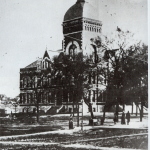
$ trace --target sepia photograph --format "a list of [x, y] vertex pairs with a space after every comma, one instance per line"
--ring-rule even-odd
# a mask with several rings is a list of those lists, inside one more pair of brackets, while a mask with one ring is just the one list
[[148, 132], [148, 71], [148, 0], [0, 0], [0, 150], [136, 150], [149, 150]]

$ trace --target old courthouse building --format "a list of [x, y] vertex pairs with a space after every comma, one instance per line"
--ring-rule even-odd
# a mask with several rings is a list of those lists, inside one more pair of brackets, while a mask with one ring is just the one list
[[[44, 109], [45, 112], [51, 109], [51, 107], [57, 106], [57, 113], [63, 108], [65, 108], [65, 111], [72, 112], [77, 106], [72, 106], [72, 95], [70, 90], [68, 91], [65, 87], [58, 86], [62, 75], [61, 71], [54, 71], [53, 63], [47, 50], [45, 52], [42, 58], [37, 60], [26, 67], [20, 69], [20, 102], [22, 107], [22, 111], [36, 111], [36, 105], [39, 105], [40, 109]], [[89, 0], [77, 0], [75, 4], [71, 7], [68, 10], [65, 14], [62, 26], [63, 26], [63, 34], [64, 36], [63, 41], [63, 45], [62, 49], [65, 55], [72, 57], [80, 53], [88, 57], [94, 54], [94, 50], [91, 44], [92, 44], [90, 39], [101, 35], [102, 26], [102, 22], [98, 20], [98, 5], [95, 0], [94, 3]], [[96, 90], [89, 90], [89, 96], [93, 107], [93, 111], [98, 112], [102, 111], [102, 105], [104, 101], [104, 95], [102, 91]], [[98, 83], [100, 87], [99, 80], [99, 76], [94, 75], [93, 77], [89, 76], [90, 84], [93, 84], [93, 88]], [[88, 107], [84, 103], [84, 112], [88, 112]], [[101, 49], [97, 49], [99, 57], [101, 57]], [[102, 87], [103, 90], [106, 87]], [[81, 102], [80, 107], [81, 109]]]

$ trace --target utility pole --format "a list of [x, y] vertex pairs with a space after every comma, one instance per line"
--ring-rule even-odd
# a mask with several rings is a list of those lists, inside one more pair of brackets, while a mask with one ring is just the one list
[[83, 131], [83, 99], [81, 100], [82, 106], [82, 119], [81, 128], [82, 133]]
[[36, 93], [37, 105], [37, 123], [39, 123], [39, 101], [37, 89], [36, 88]]
[[[143, 93], [141, 90], [141, 97], [140, 95], [141, 104], [140, 117], [140, 122], [142, 122], [143, 116], [143, 95], [142, 97]], [[140, 83], [140, 87], [142, 87], [142, 81], [140, 77], [141, 82]]]
[[79, 127], [79, 102], [77, 100], [77, 127]]

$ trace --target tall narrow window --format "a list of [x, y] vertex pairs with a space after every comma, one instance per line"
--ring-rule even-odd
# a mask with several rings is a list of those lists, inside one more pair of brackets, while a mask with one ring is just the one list
[[43, 70], [45, 67], [45, 65], [43, 61]]
[[25, 93], [25, 104], [27, 104], [27, 93]]
[[95, 72], [93, 72], [93, 84], [95, 84]]
[[20, 80], [20, 88], [23, 88], [23, 80]]
[[51, 78], [49, 76], [48, 80], [48, 84], [50, 87], [51, 83]]
[[95, 102], [95, 91], [93, 91], [93, 102]]
[[22, 94], [23, 98], [23, 104], [25, 104], [25, 94]]
[[42, 104], [43, 102], [43, 93], [40, 94], [41, 102]]
[[27, 86], [27, 78], [24, 78], [24, 88], [28, 87]]
[[20, 93], [20, 103], [22, 103], [22, 97]]
[[31, 87], [31, 81], [30, 77], [28, 77], [27, 82], [27, 87]]
[[48, 103], [51, 103], [51, 92], [49, 90], [48, 97]]
[[89, 84], [91, 84], [91, 77], [92, 79], [91, 73], [89, 73]]
[[28, 97], [28, 102], [30, 105], [31, 101], [31, 94], [29, 92]]
[[34, 95], [34, 103], [37, 103], [36, 94], [35, 92]]

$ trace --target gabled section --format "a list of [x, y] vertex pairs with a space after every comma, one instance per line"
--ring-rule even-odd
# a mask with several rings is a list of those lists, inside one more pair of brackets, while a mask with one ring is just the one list
[[49, 55], [47, 51], [47, 49], [44, 54], [43, 59], [47, 57], [48, 58], [50, 59]]

